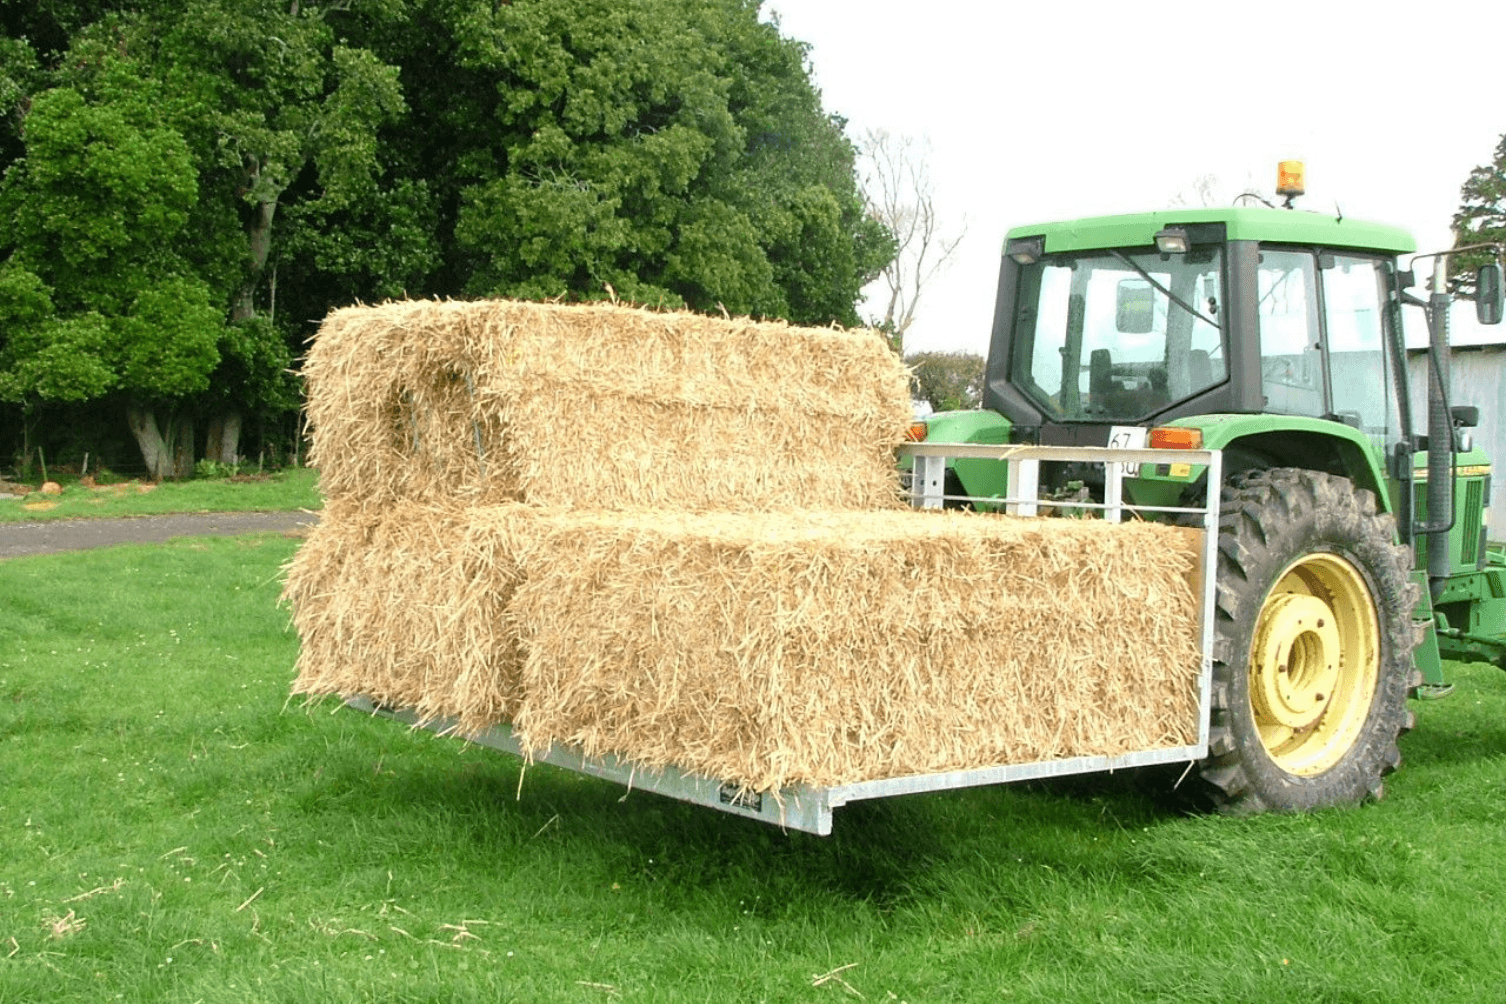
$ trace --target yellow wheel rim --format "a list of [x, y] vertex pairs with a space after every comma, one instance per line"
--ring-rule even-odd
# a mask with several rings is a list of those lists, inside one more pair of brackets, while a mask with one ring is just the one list
[[1285, 569], [1264, 602], [1255, 629], [1250, 655], [1249, 686], [1254, 719], [1263, 745], [1276, 764], [1290, 774], [1311, 777], [1336, 765], [1358, 739], [1373, 703], [1379, 672], [1379, 627], [1374, 601], [1363, 576], [1350, 562], [1334, 554], [1316, 553], [1300, 557]]

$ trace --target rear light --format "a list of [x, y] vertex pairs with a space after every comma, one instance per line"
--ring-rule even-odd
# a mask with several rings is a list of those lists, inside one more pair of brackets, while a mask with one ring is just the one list
[[1202, 448], [1202, 434], [1201, 429], [1181, 427], [1160, 427], [1149, 430], [1149, 447], [1153, 449], [1179, 449], [1196, 450]]
[[922, 422], [915, 422], [909, 426], [906, 437], [908, 441], [915, 442], [922, 442], [926, 440], [928, 433], [928, 427], [926, 423]]

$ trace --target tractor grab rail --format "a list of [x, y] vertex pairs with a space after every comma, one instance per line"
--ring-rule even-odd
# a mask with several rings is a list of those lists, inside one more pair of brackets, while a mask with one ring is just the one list
[[[1039, 466], [1042, 461], [1104, 464], [1105, 470], [1105, 490], [1103, 503], [1068, 500], [1048, 500], [1051, 506], [1102, 511], [1104, 519], [1119, 523], [1125, 512], [1205, 512], [1202, 508], [1126, 504], [1123, 498], [1123, 478], [1136, 476], [1128, 468], [1142, 464], [1185, 464], [1209, 466], [1208, 484], [1221, 484], [1220, 451], [1210, 450], [928, 443], [901, 445], [899, 456], [913, 458], [914, 466], [911, 484], [911, 502], [917, 508], [942, 508], [946, 501], [974, 501], [1002, 504], [1009, 515], [1030, 516], [1039, 515]], [[1010, 496], [1001, 498], [944, 495], [945, 461], [957, 459], [997, 460], [1007, 463]]]

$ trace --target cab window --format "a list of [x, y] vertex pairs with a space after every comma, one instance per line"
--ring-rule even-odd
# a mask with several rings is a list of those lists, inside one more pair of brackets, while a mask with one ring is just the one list
[[1015, 316], [1013, 374], [1047, 413], [1067, 421], [1138, 422], [1226, 380], [1223, 346], [1222, 258], [1217, 248], [1196, 248], [1187, 254], [1169, 255], [1147, 250], [1056, 256], [1021, 268], [1019, 305]]
[[1333, 417], [1359, 428], [1381, 443], [1388, 441], [1399, 426], [1391, 371], [1385, 360], [1382, 317], [1387, 279], [1384, 265], [1376, 259], [1340, 254], [1324, 254], [1320, 259], [1323, 288], [1323, 308], [1330, 369], [1331, 409]]
[[1326, 415], [1325, 380], [1320, 340], [1313, 256], [1307, 252], [1264, 249], [1260, 255], [1257, 276], [1258, 313], [1260, 328], [1262, 387], [1267, 412], [1315, 417]]

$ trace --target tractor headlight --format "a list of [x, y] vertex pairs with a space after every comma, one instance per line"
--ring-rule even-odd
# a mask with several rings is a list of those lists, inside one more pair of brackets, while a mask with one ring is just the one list
[[1033, 237], [1017, 238], [1009, 240], [1006, 247], [1006, 254], [1018, 264], [1023, 266], [1033, 264], [1038, 261], [1044, 254], [1044, 236], [1034, 236]]

